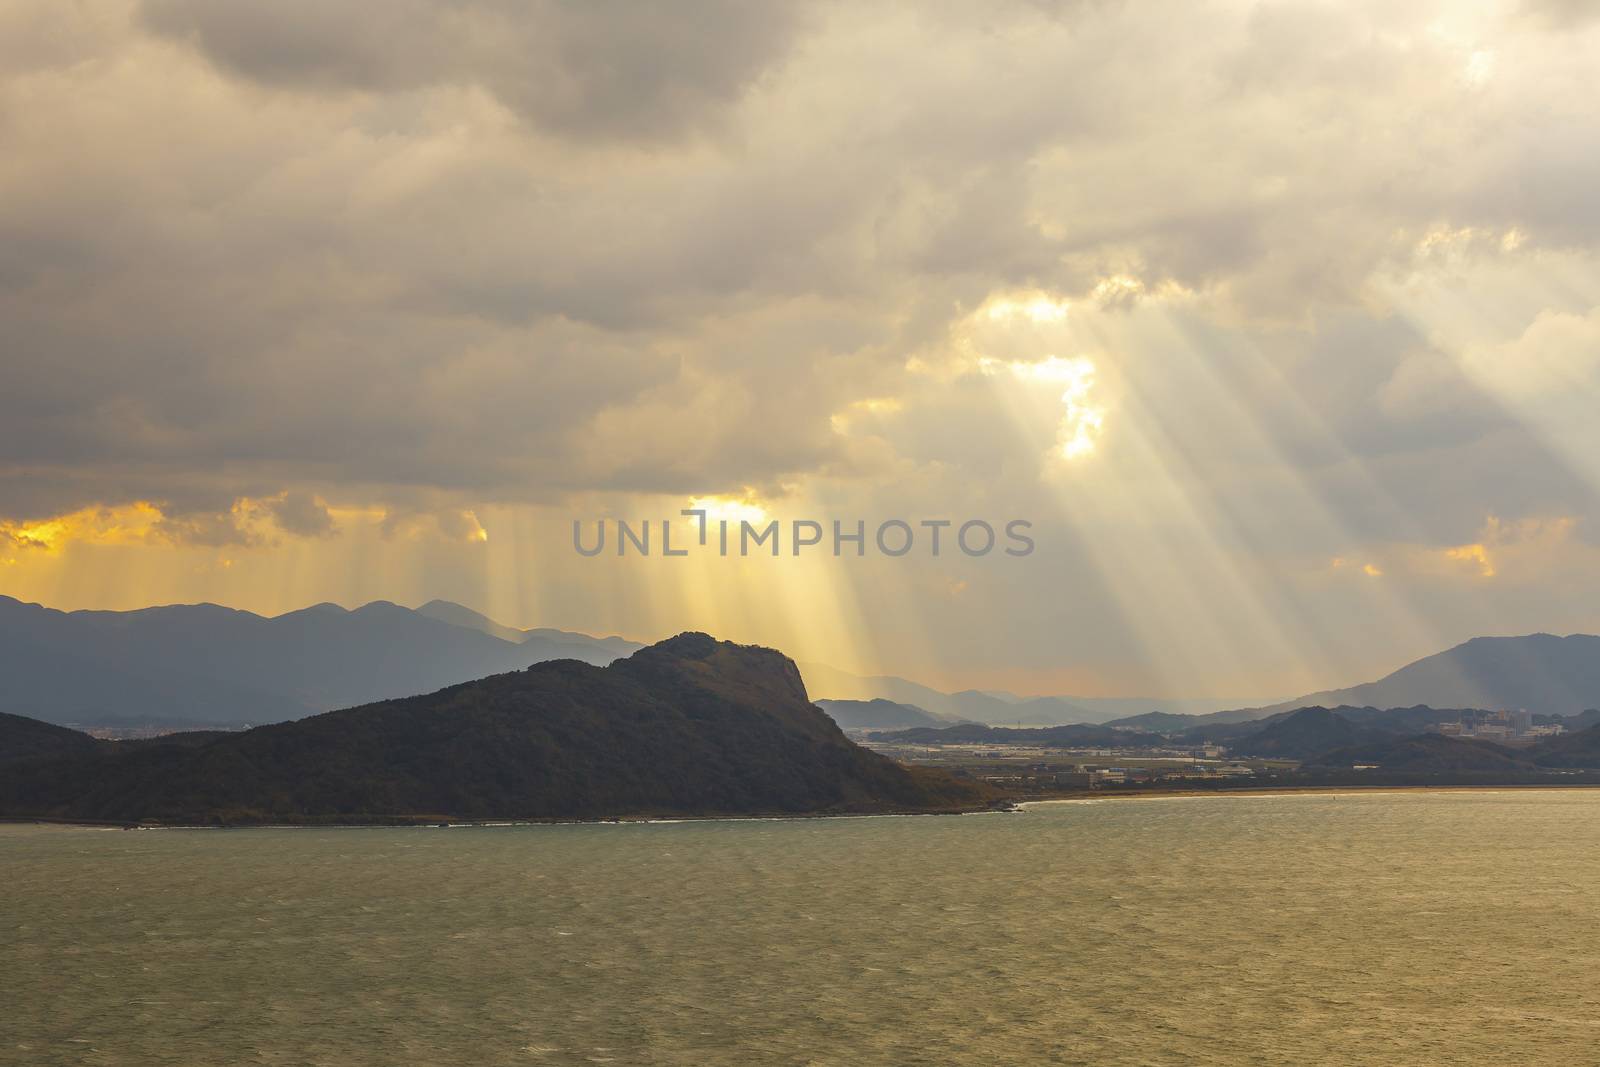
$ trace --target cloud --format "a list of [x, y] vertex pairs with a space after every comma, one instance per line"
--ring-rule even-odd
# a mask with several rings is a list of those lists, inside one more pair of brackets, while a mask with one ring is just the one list
[[1379, 389], [1377, 399], [1380, 410], [1396, 423], [1410, 425], [1426, 422], [1434, 423], [1435, 432], [1451, 426], [1476, 436], [1500, 413], [1495, 406], [1475, 384], [1456, 359], [1447, 353], [1426, 347], [1403, 356], [1390, 377]]
[[1474, 564], [1480, 576], [1486, 578], [1493, 578], [1497, 573], [1487, 547], [1479, 542], [1445, 549], [1444, 554], [1447, 559]]
[[286, 491], [282, 496], [269, 502], [267, 506], [277, 526], [285, 532], [299, 536], [314, 537], [328, 536], [336, 531], [335, 521], [325, 504], [310, 493], [302, 491]]
[[1535, 22], [1552, 29], [1564, 31], [1580, 28], [1600, 18], [1600, 11], [1588, 0], [1523, 0], [1520, 11]]
[[156, 33], [191, 44], [222, 71], [270, 87], [314, 94], [335, 91], [393, 94], [456, 84], [480, 88], [532, 127], [579, 141], [670, 141], [718, 122], [764, 72], [783, 57], [796, 35], [800, 5], [779, 2], [755, 7], [726, 0], [702, 0], [644, 9], [607, 3], [491, 0], [445, 5], [409, 0], [366, 0], [328, 5], [309, 0], [287, 0], [269, 5], [220, 4], [199, 0], [144, 0], [142, 22]]
[[1463, 369], [1484, 392], [1493, 396], [1565, 463], [1567, 469], [1588, 482], [1592, 493], [1600, 492], [1600, 429], [1594, 416], [1600, 401], [1600, 306], [1583, 313], [1551, 309], [1540, 312], [1519, 335], [1504, 342], [1472, 345], [1462, 354]]
[[1516, 403], [1570, 405], [1575, 415], [1579, 408], [1586, 412], [1590, 403], [1600, 395], [1600, 306], [1582, 314], [1550, 310], [1540, 313], [1517, 338], [1503, 344], [1477, 347], [1467, 353], [1466, 366], [1477, 380]]
[[[1264, 551], [1307, 550], [1300, 537], [1463, 542], [1484, 514], [1587, 514], [1593, 499], [1548, 431], [1557, 410], [1461, 355], [1507, 342], [1487, 329], [1468, 346], [1433, 337], [1403, 304], [1417, 277], [1456, 286], [1466, 304], [1498, 305], [1507, 293], [1477, 279], [1486, 264], [1536, 278], [1558, 248], [1593, 268], [1597, 119], [1583, 103], [1596, 44], [1583, 35], [1548, 33], [1516, 11], [1448, 5], [1210, 3], [1178, 12], [1123, 4], [997, 4], [981, 9], [693, 4], [619, 16], [609, 5], [384, 3], [244, 5], [162, 1], [91, 11], [38, 2], [8, 7], [0, 92], [0, 352], [0, 513], [18, 521], [149, 500], [167, 516], [229, 516], [236, 499], [277, 500], [266, 533], [326, 534], [329, 505], [457, 516], [492, 502], [546, 504], [586, 492], [783, 495], [785, 485], [832, 482], [1025, 499], [1063, 490], [1043, 458], [1081, 435], [1095, 447], [1067, 484], [1239, 529]], [[1094, 398], [1067, 412], [1060, 389], [978, 371], [977, 353], [1006, 363], [1092, 362]], [[1015, 298], [1071, 309], [1065, 321], [994, 327], [973, 314]], [[180, 520], [173, 537], [241, 538], [226, 519]], [[1278, 531], [1275, 515], [1312, 516], [1332, 531]], [[1524, 345], [1555, 345], [1574, 324], [1552, 319]]]
[[114, 506], [96, 506], [28, 521], [0, 520], [0, 539], [14, 547], [55, 553], [72, 544], [124, 546], [131, 545], [169, 545], [190, 546], [257, 545], [264, 542], [257, 522], [263, 503], [241, 499], [222, 512], [179, 512], [144, 501]]

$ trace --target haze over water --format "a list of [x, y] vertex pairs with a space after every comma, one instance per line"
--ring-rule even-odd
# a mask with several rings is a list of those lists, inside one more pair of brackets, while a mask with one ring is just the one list
[[1593, 887], [1600, 878], [1600, 794], [1560, 790], [1127, 800], [1038, 805], [1022, 815], [490, 828], [129, 832], [0, 826], [6, 897], [0, 927], [0, 1062], [22, 1064], [292, 1064], [1203, 1063], [1574, 1063], [1590, 1059], [1600, 1028], [1600, 932], [1593, 922]]

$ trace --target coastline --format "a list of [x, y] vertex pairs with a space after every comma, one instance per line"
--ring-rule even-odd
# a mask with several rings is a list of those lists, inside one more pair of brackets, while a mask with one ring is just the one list
[[636, 826], [693, 823], [798, 821], [930, 817], [1026, 813], [1030, 808], [1048, 805], [1108, 801], [1382, 795], [1409, 793], [1487, 793], [1513, 791], [1589, 791], [1600, 789], [1600, 785], [1512, 783], [1504, 784], [1437, 785], [1417, 784], [1281, 786], [1219, 790], [1080, 791], [1030, 798], [1014, 798], [1004, 805], [930, 811], [836, 812], [719, 814], [637, 814], [613, 817], [532, 819], [377, 816], [368, 819], [286, 822], [210, 823], [151, 822], [129, 823], [105, 820], [83, 820], [34, 816], [0, 816], [0, 825], [27, 825], [106, 830], [318, 830], [440, 829], [578, 826]]
[[137, 822], [12, 815], [0, 815], [0, 825], [27, 825], [106, 830], [317, 830], [321, 829], [364, 830], [496, 828], [563, 826], [626, 826], [716, 822], [756, 822], [937, 817], [1019, 813], [1022, 805], [1009, 801], [1004, 805], [942, 810], [786, 813], [625, 815], [612, 817], [531, 819], [376, 816], [366, 819], [336, 819], [293, 822]]
[[1521, 791], [1589, 791], [1600, 789], [1600, 785], [1561, 783], [1508, 783], [1504, 784], [1404, 784], [1283, 786], [1204, 790], [1186, 789], [1133, 791], [1087, 790], [1018, 801], [1017, 808], [1022, 811], [1035, 805], [1091, 801], [1227, 798], [1346, 795], [1377, 795], [1401, 793], [1463, 793]]

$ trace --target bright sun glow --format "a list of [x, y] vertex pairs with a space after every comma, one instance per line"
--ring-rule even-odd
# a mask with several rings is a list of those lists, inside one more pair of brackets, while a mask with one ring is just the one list
[[1455, 547], [1445, 550], [1446, 557], [1451, 560], [1475, 565], [1480, 576], [1486, 578], [1495, 577], [1497, 572], [1487, 547], [1479, 542]]
[[767, 519], [769, 513], [749, 496], [737, 499], [719, 496], [707, 496], [693, 499], [687, 507], [692, 510], [704, 510], [708, 522], [726, 520], [732, 523], [742, 521], [756, 523]]
[[1039, 362], [980, 360], [984, 373], [993, 374], [1004, 368], [1019, 379], [1062, 387], [1061, 399], [1064, 409], [1059, 425], [1058, 440], [1059, 456], [1070, 460], [1084, 457], [1093, 453], [1104, 425], [1105, 409], [1091, 403], [1096, 368], [1092, 360], [1085, 357], [1066, 358], [1051, 356]]
[[55, 552], [72, 540], [98, 544], [134, 544], [148, 542], [164, 516], [158, 508], [144, 501], [113, 507], [93, 507], [39, 521], [19, 523], [0, 522], [0, 544], [7, 542], [18, 548]]
[[1066, 320], [1070, 306], [1067, 300], [1057, 299], [1038, 293], [1018, 299], [996, 299], [989, 302], [986, 309], [988, 317], [995, 320], [1023, 317], [1035, 323], [1056, 323]]

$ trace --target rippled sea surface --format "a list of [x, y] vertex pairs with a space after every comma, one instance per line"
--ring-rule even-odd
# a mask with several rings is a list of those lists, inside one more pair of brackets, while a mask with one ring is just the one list
[[1600, 792], [1500, 792], [1123, 800], [1043, 805], [1021, 815], [437, 829], [138, 831], [0, 826], [0, 1062], [24, 1064], [978, 1064], [1093, 1063], [1580, 1064], [1600, 1061]]

